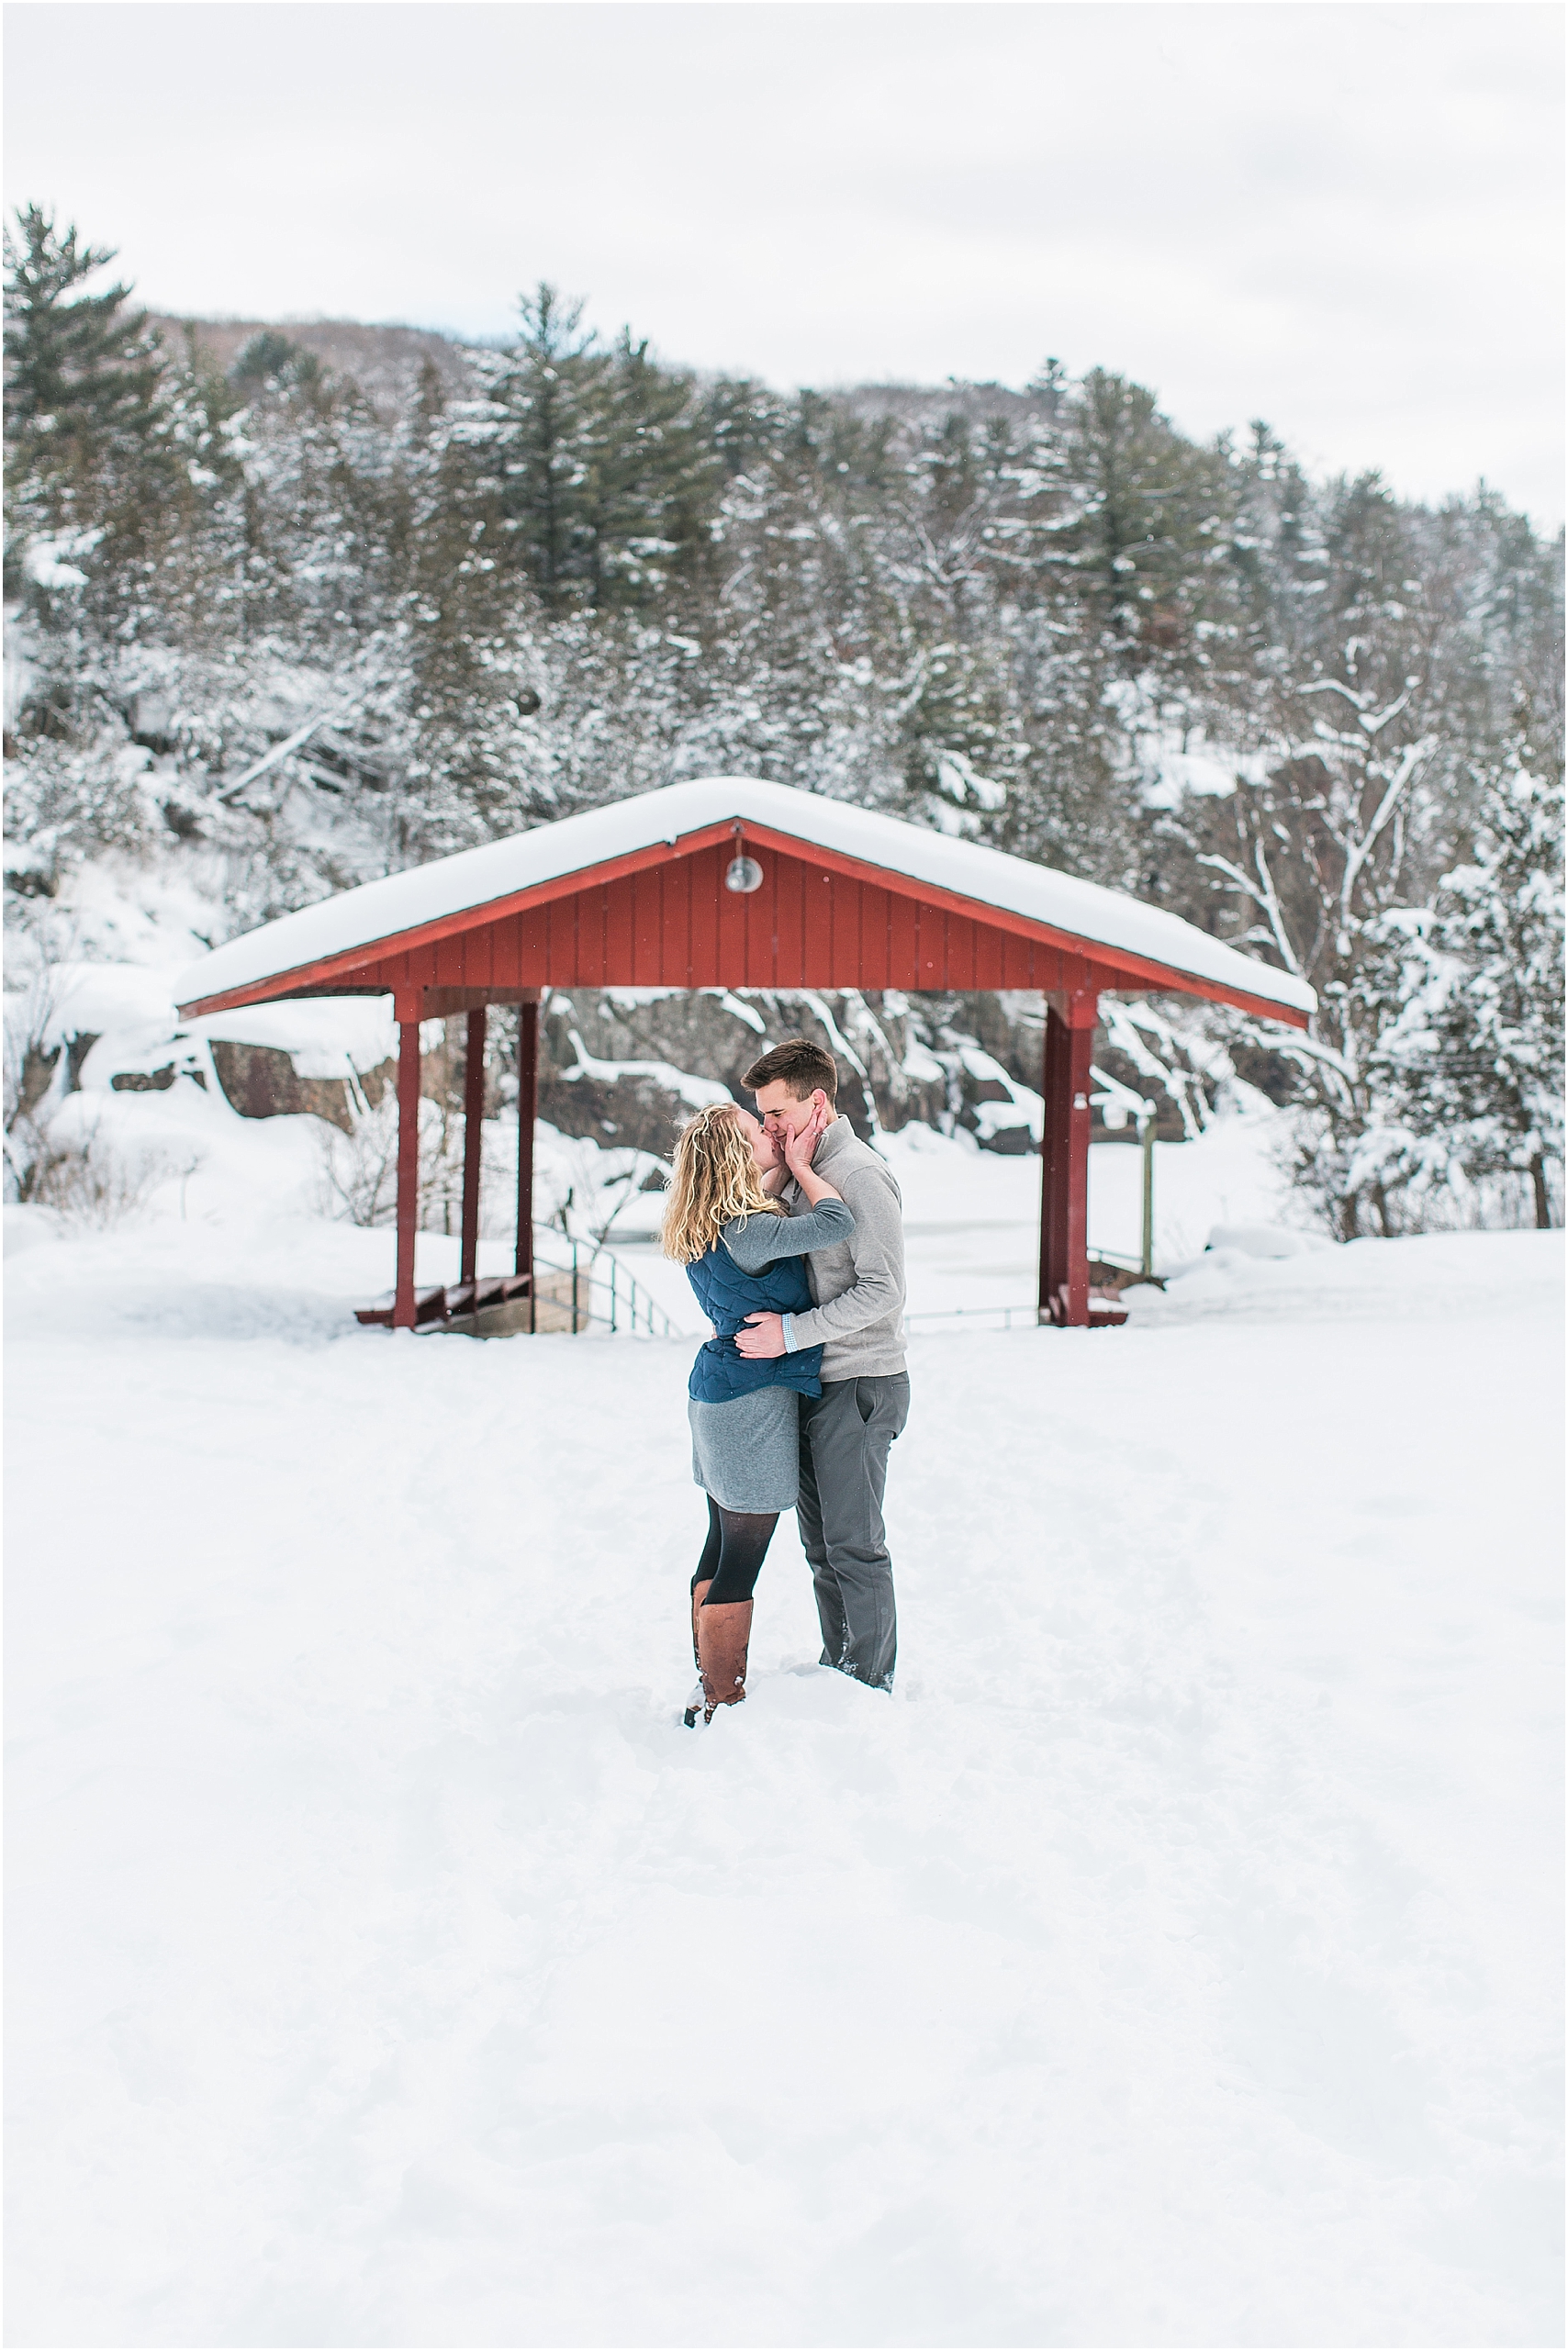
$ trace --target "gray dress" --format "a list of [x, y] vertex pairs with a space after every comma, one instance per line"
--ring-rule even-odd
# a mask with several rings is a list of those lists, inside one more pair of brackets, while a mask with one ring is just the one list
[[[795, 1389], [771, 1384], [722, 1403], [688, 1399], [694, 1480], [722, 1508], [748, 1514], [773, 1514], [795, 1507], [799, 1477], [799, 1397]], [[722, 1244], [742, 1271], [755, 1272], [786, 1256], [799, 1255], [842, 1241], [855, 1229], [853, 1213], [840, 1201], [824, 1201], [813, 1211], [787, 1218], [760, 1214], [730, 1222], [722, 1234]]]

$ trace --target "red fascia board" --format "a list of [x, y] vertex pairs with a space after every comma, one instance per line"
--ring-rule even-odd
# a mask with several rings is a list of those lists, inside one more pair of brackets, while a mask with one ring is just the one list
[[276, 1000], [308, 985], [319, 988], [332, 977], [359, 971], [392, 954], [410, 952], [453, 935], [654, 867], [730, 838], [739, 819], [730, 819], [703, 828], [673, 843], [660, 841], [636, 851], [470, 907], [270, 977], [177, 1007], [185, 1018]]
[[804, 844], [759, 825], [745, 825], [746, 841], [798, 856], [803, 849], [818, 863], [850, 879], [890, 889], [979, 923], [1070, 952], [1107, 973], [1103, 988], [1118, 987], [1109, 973], [1126, 974], [1161, 991], [1193, 994], [1305, 1028], [1308, 1015], [1262, 998], [1238, 991], [1127, 951], [1060, 929], [1034, 918], [853, 858], [846, 854]]
[[[331, 979], [363, 972], [389, 954], [404, 954], [465, 931], [698, 852], [732, 836], [740, 824], [746, 841], [870, 885], [897, 892], [998, 929], [1077, 955], [1098, 967], [1162, 991], [1191, 994], [1305, 1028], [1305, 1013], [1081, 936], [1026, 916], [735, 817], [521, 890], [252, 983], [184, 1003], [177, 1009], [185, 1019], [277, 1000], [308, 988], [325, 992]], [[1108, 976], [1103, 986], [1120, 984]]]

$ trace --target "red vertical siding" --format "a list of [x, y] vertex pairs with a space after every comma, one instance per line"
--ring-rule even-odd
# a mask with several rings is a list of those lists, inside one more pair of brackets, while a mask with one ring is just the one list
[[716, 858], [715, 883], [716, 937], [716, 968], [730, 984], [753, 984], [747, 954], [746, 899], [723, 888], [722, 870], [730, 860], [722, 845]]
[[553, 902], [544, 909], [549, 926], [546, 938], [546, 970], [552, 985], [564, 982], [577, 968], [579, 931], [584, 916], [583, 898], [578, 894], [568, 901]]
[[[632, 919], [632, 980], [636, 985], [658, 985], [664, 977], [668, 951], [684, 944], [669, 939], [666, 932], [664, 901], [666, 866], [645, 869], [631, 877]], [[680, 976], [684, 980], [684, 954], [679, 955]]]
[[717, 846], [703, 850], [686, 862], [689, 894], [689, 985], [696, 987], [722, 985], [719, 946], [719, 901], [723, 892], [722, 875], [722, 851]]
[[917, 986], [925, 989], [939, 989], [946, 985], [946, 914], [923, 904], [918, 907]]
[[357, 976], [396, 986], [495, 987], [628, 985], [849, 988], [917, 990], [1031, 989], [1095, 993], [1130, 983], [1116, 968], [857, 878], [835, 873], [806, 857], [763, 852], [764, 884], [750, 896], [731, 892], [722, 885], [733, 847], [725, 842], [602, 884], [595, 883], [522, 912], [475, 924], [428, 946], [383, 957]]
[[999, 990], [1007, 984], [1003, 975], [1005, 968], [1004, 935], [987, 926], [976, 924], [972, 927], [974, 942], [971, 985], [977, 989]]
[[604, 890], [604, 937], [601, 968], [593, 977], [597, 983], [627, 985], [634, 981], [634, 927], [633, 877], [625, 877], [610, 881]]
[[774, 924], [777, 984], [791, 988], [802, 984], [805, 969], [805, 897], [810, 885], [806, 868], [797, 860], [775, 859], [778, 874]]
[[887, 892], [869, 884], [860, 884], [857, 890], [857, 967], [862, 978], [855, 984], [877, 990], [887, 984]]
[[802, 929], [799, 984], [811, 987], [830, 986], [839, 950], [839, 940], [846, 923], [854, 921], [848, 884], [808, 862], [801, 863]]
[[898, 893], [890, 892], [889, 921], [889, 984], [899, 989], [917, 989], [922, 984], [918, 975], [918, 917], [914, 902]]

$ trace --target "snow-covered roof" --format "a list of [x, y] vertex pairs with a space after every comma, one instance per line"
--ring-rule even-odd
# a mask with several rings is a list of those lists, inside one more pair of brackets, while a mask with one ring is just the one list
[[180, 977], [179, 1001], [189, 1005], [362, 949], [373, 949], [444, 918], [487, 905], [733, 820], [770, 830], [905, 879], [1040, 923], [1093, 946], [1126, 952], [1219, 988], [1273, 1002], [1299, 1014], [1314, 1010], [1316, 997], [1304, 980], [1253, 960], [1170, 912], [1047, 867], [838, 800], [745, 777], [723, 777], [677, 783], [358, 887], [274, 922], [219, 947]]

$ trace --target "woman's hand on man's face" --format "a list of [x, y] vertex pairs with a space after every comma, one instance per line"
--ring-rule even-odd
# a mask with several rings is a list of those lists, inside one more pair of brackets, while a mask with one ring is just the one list
[[810, 1116], [796, 1132], [786, 1134], [782, 1140], [785, 1161], [792, 1173], [799, 1174], [802, 1169], [810, 1170], [817, 1145], [834, 1114], [824, 1095], [819, 1093], [813, 1100]]

